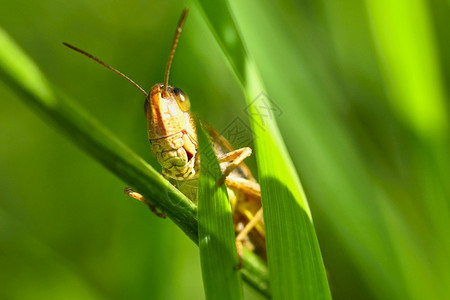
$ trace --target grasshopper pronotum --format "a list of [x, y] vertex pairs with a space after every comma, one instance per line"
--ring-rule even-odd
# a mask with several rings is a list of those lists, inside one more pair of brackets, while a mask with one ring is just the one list
[[[162, 167], [162, 175], [169, 180], [192, 201], [196, 203], [196, 189], [191, 189], [198, 186], [199, 171], [200, 165], [196, 130], [196, 126], [190, 111], [190, 104], [188, 96], [179, 89], [168, 85], [171, 64], [187, 13], [187, 9], [185, 9], [179, 21], [167, 64], [163, 84], [155, 84], [148, 93], [127, 76], [88, 53], [66, 43], [64, 45], [94, 60], [127, 80], [145, 95], [145, 113], [148, 123], [148, 136], [152, 152]], [[236, 236], [236, 241], [239, 257], [242, 257], [242, 246], [265, 258], [265, 231], [262, 216], [261, 196], [259, 184], [255, 180], [247, 166], [243, 163], [244, 159], [251, 155], [251, 148], [245, 147], [234, 151], [230, 145], [214, 128], [205, 125], [213, 142], [214, 150], [221, 166], [223, 174], [217, 183], [220, 185], [225, 183], [230, 199]], [[127, 187], [124, 191], [130, 196], [148, 205], [155, 214], [161, 217], [165, 217], [164, 212], [159, 212], [140, 194]]]

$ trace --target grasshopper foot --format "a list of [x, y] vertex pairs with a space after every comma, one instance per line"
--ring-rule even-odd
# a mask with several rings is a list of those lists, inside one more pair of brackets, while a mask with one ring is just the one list
[[161, 212], [158, 211], [154, 205], [150, 203], [140, 194], [134, 191], [133, 190], [132, 188], [128, 187], [126, 187], [124, 191], [127, 195], [143, 203], [148, 206], [151, 211], [157, 216], [164, 219], [166, 216], [165, 212], [161, 211]]

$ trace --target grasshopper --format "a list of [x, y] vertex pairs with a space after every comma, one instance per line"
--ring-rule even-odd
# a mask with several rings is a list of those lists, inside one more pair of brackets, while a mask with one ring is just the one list
[[[148, 122], [148, 137], [153, 155], [162, 167], [162, 175], [173, 184], [195, 204], [197, 197], [197, 191], [200, 167], [200, 161], [195, 123], [190, 110], [190, 101], [187, 95], [181, 89], [168, 85], [170, 68], [188, 10], [185, 8], [179, 21], [165, 71], [164, 82], [155, 84], [148, 93], [127, 76], [88, 53], [67, 43], [62, 44], [92, 59], [125, 79], [138, 89], [145, 97], [144, 111]], [[243, 247], [253, 251], [261, 257], [266, 259], [265, 240], [265, 232], [262, 211], [260, 187], [243, 161], [252, 154], [252, 150], [248, 147], [234, 150], [225, 138], [210, 126], [202, 124], [207, 130], [213, 143], [214, 150], [221, 167], [222, 175], [218, 182], [218, 185], [226, 184], [231, 206], [236, 237], [236, 244], [239, 258], [242, 258]], [[144, 203], [159, 217], [165, 217], [165, 213], [159, 211], [139, 193], [128, 187], [124, 190], [126, 194]]]

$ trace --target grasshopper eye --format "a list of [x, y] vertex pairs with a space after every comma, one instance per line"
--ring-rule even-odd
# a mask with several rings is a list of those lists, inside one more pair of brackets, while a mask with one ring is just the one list
[[182, 111], [189, 111], [190, 109], [190, 102], [188, 97], [181, 89], [177, 88], [173, 88], [173, 92], [178, 103]]

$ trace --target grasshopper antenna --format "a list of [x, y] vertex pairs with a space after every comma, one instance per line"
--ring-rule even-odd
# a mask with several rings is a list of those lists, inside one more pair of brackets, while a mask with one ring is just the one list
[[147, 99], [148, 97], [148, 93], [143, 89], [140, 86], [127, 76], [122, 73], [114, 68], [108, 65], [99, 59], [88, 53], [78, 48], [67, 43], [63, 42], [63, 46], [64, 45], [71, 49], [84, 55], [100, 64], [110, 70], [117, 74], [128, 81], [142, 93], [144, 94]]
[[173, 42], [168, 61], [166, 66], [165, 73], [163, 89], [163, 93], [166, 94], [167, 92], [168, 83], [170, 70], [175, 51], [177, 46], [182, 29], [184, 23], [188, 12], [188, 8], [185, 8], [181, 16], [178, 24]]

